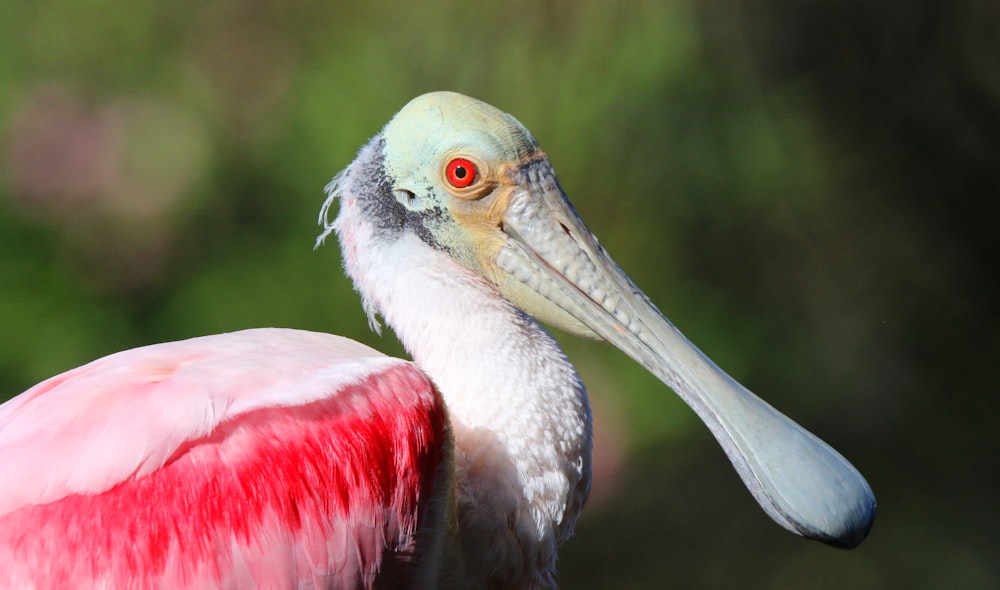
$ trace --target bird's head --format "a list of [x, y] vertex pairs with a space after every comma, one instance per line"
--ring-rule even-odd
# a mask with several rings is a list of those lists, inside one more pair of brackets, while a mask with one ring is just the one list
[[[604, 339], [624, 351], [677, 392], [705, 422], [762, 508], [780, 525], [798, 534], [843, 547], [852, 547], [865, 538], [874, 518], [875, 499], [863, 477], [842, 456], [736, 382], [691, 344], [657, 309], [600, 246], [567, 199], [546, 156], [531, 133], [513, 117], [483, 102], [453, 92], [436, 92], [413, 99], [360, 152], [357, 159], [331, 183], [320, 221], [325, 223], [332, 197], [349, 193], [367, 224], [373, 241], [392, 241], [411, 234], [484, 278], [512, 303], [538, 319], [571, 333]], [[351, 238], [340, 233], [346, 251], [353, 247]], [[328, 223], [321, 239], [336, 226]]]
[[512, 116], [478, 100], [453, 92], [436, 92], [420, 96], [407, 104], [371, 142], [338, 180], [351, 183], [351, 194], [359, 195], [358, 204], [381, 239], [392, 240], [411, 233], [491, 281], [511, 302], [538, 319], [575, 334], [597, 337], [584, 323], [515, 276], [518, 270], [502, 266], [518, 243], [518, 236], [533, 238], [535, 242], [555, 244], [552, 233], [561, 231], [559, 223], [582, 228], [581, 236], [591, 237], [566, 200], [546, 155], [541, 151], [533, 135]]

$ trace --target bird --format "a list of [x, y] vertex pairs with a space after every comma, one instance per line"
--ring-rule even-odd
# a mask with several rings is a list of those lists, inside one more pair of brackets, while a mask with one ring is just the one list
[[441, 91], [418, 96], [405, 105], [327, 186], [316, 247], [335, 234], [342, 251], [342, 261], [374, 330], [391, 327], [413, 360], [395, 359], [339, 335], [263, 327], [121, 351], [51, 378], [0, 405], [0, 588], [536, 588], [556, 585], [557, 548], [571, 535], [590, 490], [593, 429], [587, 393], [581, 378], [544, 324], [577, 336], [606, 341], [627, 354], [676, 392], [708, 426], [753, 497], [776, 523], [796, 534], [842, 548], [854, 547], [867, 536], [875, 515], [875, 496], [863, 476], [843, 456], [731, 378], [675, 328], [602, 247], [566, 197], [547, 154], [524, 125], [504, 111], [462, 94]]

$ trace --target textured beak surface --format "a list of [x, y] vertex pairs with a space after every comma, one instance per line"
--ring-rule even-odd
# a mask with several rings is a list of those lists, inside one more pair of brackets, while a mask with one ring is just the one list
[[[698, 414], [719, 442], [752, 495], [777, 523], [793, 532], [840, 547], [853, 547], [865, 538], [874, 520], [875, 497], [861, 474], [836, 451], [746, 389], [718, 367], [671, 324], [606, 253], [565, 198], [547, 158], [541, 156], [524, 162], [509, 173], [515, 187], [504, 210], [501, 229], [508, 237], [493, 261], [502, 276], [494, 278], [500, 290], [526, 311], [572, 333], [600, 337], [617, 346], [668, 385]], [[554, 305], [559, 312], [544, 311]]]

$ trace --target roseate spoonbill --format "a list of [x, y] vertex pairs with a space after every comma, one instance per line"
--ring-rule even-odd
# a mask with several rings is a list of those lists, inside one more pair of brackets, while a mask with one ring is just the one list
[[[864, 478], [839, 454], [734, 381], [680, 334], [608, 256], [566, 199], [545, 153], [518, 120], [488, 105], [458, 94], [442, 92], [420, 96], [406, 105], [328, 186], [318, 246], [332, 231], [340, 238], [346, 268], [373, 323], [380, 313], [414, 357], [414, 363], [390, 358], [341, 337], [293, 330], [259, 329], [150, 346], [112, 355], [43, 382], [0, 407], [0, 581], [8, 587], [461, 587], [520, 588], [554, 583], [556, 547], [571, 534], [590, 487], [591, 420], [585, 390], [574, 368], [536, 319], [572, 333], [607, 340], [627, 353], [677, 392], [706, 423], [761, 506], [778, 524], [795, 533], [839, 546], [852, 547], [865, 538], [874, 517], [875, 500]], [[328, 223], [331, 205], [340, 198], [339, 215]]]

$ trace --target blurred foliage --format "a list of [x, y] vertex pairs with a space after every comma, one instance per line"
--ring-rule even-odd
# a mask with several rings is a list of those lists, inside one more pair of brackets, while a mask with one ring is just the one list
[[539, 137], [576, 206], [617, 260], [685, 332], [729, 372], [840, 449], [867, 475], [880, 500], [880, 516], [870, 539], [855, 552], [838, 551], [789, 536], [767, 522], [691, 413], [650, 376], [606, 345], [561, 338], [591, 388], [598, 414], [596, 496], [560, 561], [563, 587], [1000, 588], [1000, 474], [992, 425], [995, 391], [1000, 129], [998, 5], [983, 1], [857, 2], [633, 2], [382, 3], [301, 1], [136, 3], [117, 0], [38, 0], [0, 3], [0, 392], [12, 395], [51, 374], [130, 346], [254, 326], [284, 326], [338, 332], [400, 355], [398, 342], [371, 334], [332, 245], [312, 251], [322, 187], [410, 97], [446, 88], [479, 97], [515, 115]]

